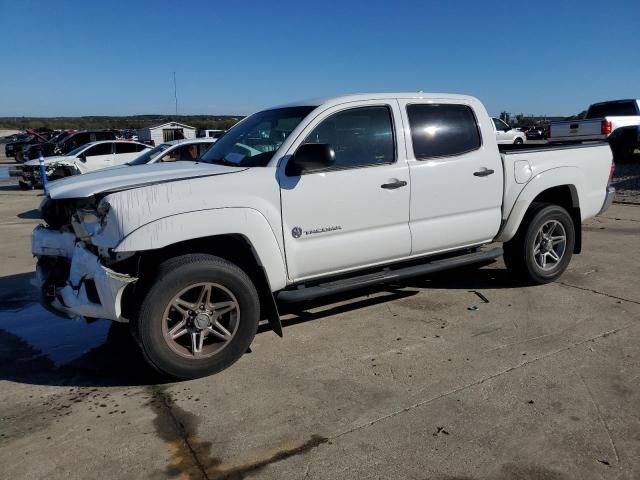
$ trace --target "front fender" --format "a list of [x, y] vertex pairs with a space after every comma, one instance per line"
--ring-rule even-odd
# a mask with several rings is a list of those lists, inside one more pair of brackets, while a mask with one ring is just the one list
[[574, 201], [574, 206], [579, 207], [582, 202], [580, 198], [580, 192], [584, 192], [586, 183], [584, 176], [584, 172], [578, 167], [558, 167], [540, 173], [531, 179], [524, 187], [516, 199], [512, 207], [505, 223], [495, 241], [505, 242], [511, 239], [516, 233], [529, 207], [535, 198], [544, 191], [554, 187], [566, 185], [570, 187]]
[[260, 263], [265, 270], [272, 291], [280, 290], [286, 286], [286, 271], [283, 254], [279, 247], [275, 234], [267, 220], [259, 211], [249, 208], [221, 208], [195, 211], [165, 217], [141, 226], [122, 239], [113, 250], [117, 252], [137, 252], [161, 248], [184, 241], [218, 235], [233, 234], [243, 235], [252, 246]]

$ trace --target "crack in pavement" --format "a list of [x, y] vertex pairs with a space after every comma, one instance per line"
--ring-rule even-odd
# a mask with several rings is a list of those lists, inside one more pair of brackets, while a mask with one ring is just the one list
[[620, 458], [615, 443], [613, 439], [608, 425], [601, 412], [599, 405], [596, 401], [587, 383], [582, 375], [578, 372], [576, 372], [581, 380], [590, 398], [592, 403], [596, 410], [599, 419], [607, 435], [609, 442], [614, 454], [616, 461], [616, 466], [620, 467]]
[[325, 443], [330, 442], [328, 438], [318, 435], [311, 435], [309, 439], [303, 442], [292, 443], [237, 464], [224, 464], [221, 459], [210, 455], [213, 442], [200, 440], [196, 433], [198, 420], [197, 416], [180, 408], [165, 387], [156, 385], [149, 387], [152, 398], [149, 404], [156, 414], [154, 425], [158, 434], [168, 444], [171, 454], [167, 468], [163, 474], [168, 477], [180, 477], [192, 480], [199, 479], [209, 480], [232, 479], [236, 480], [259, 471], [270, 464], [282, 461], [291, 457], [305, 453]]
[[332, 440], [372, 426], [380, 422], [407, 412], [467, 389], [481, 384], [528, 365], [574, 348], [596, 339], [604, 338], [637, 325], [636, 323], [604, 332], [597, 335], [572, 344], [557, 350], [541, 355], [505, 369], [501, 371], [484, 377], [480, 379], [462, 386], [454, 388], [448, 391], [387, 414], [363, 424], [357, 425], [349, 429], [328, 438]]
[[[173, 461], [167, 473], [171, 475], [175, 473], [179, 473], [188, 477], [192, 477], [188, 463], [184, 461], [183, 452], [190, 456], [194, 466], [205, 480], [210, 480], [207, 469], [203, 464], [189, 438], [189, 434], [186, 430], [184, 425], [176, 415], [169, 400], [170, 396], [162, 387], [155, 386], [151, 386], [150, 390], [154, 397], [158, 399], [163, 409], [156, 408], [156, 414], [160, 420], [162, 411], [165, 412], [172, 425], [175, 432], [186, 448], [186, 452], [182, 449], [173, 452]], [[176, 440], [169, 438], [164, 438], [170, 444]]]
[[556, 283], [565, 286], [585, 291], [601, 295], [606, 297], [631, 303], [635, 304], [640, 305], [640, 301], [625, 298], [598, 291], [598, 290], [571, 284], [564, 282], [557, 281]]

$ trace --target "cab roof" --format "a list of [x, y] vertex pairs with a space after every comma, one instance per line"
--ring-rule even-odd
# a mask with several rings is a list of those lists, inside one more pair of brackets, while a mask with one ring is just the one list
[[322, 97], [305, 99], [276, 106], [272, 108], [280, 108], [310, 106], [329, 106], [358, 101], [394, 99], [420, 99], [429, 100], [444, 99], [464, 101], [476, 100], [473, 96], [445, 93], [429, 93], [420, 91], [418, 92], [375, 93], [360, 93], [329, 97]]

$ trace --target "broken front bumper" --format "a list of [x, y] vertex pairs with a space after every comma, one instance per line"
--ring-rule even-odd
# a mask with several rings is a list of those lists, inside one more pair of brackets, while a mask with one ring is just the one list
[[73, 318], [96, 318], [109, 319], [122, 322], [129, 322], [122, 315], [121, 300], [125, 287], [130, 283], [135, 282], [137, 278], [116, 272], [103, 265], [98, 257], [90, 251], [82, 241], [78, 241], [73, 234], [50, 230], [40, 225], [32, 232], [32, 254], [39, 258], [36, 270], [36, 281], [41, 293], [41, 301], [46, 308]]

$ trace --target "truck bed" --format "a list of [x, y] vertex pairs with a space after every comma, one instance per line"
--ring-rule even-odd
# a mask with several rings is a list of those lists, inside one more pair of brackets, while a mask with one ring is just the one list
[[550, 171], [557, 185], [569, 184], [575, 186], [575, 193], [578, 197], [582, 219], [593, 217], [599, 212], [605, 199], [612, 160], [612, 152], [607, 142], [598, 141], [577, 144], [505, 145], [499, 145], [504, 171], [505, 185], [503, 207], [503, 218], [506, 222], [514, 213], [522, 210], [523, 192], [542, 178]]

